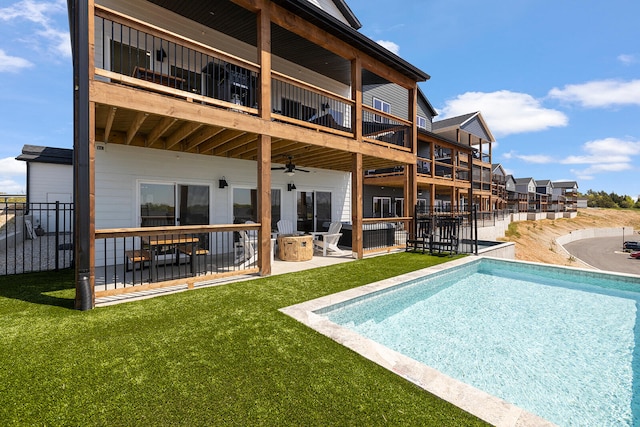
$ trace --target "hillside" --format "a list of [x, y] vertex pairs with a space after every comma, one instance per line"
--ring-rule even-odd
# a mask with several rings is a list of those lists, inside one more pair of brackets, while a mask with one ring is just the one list
[[[524, 221], [512, 223], [506, 237], [499, 240], [515, 242], [516, 259], [521, 260], [538, 262], [561, 265], [571, 265], [576, 266], [576, 262], [570, 258], [556, 247], [555, 238], [567, 234], [573, 230], [593, 228], [606, 228], [628, 226], [632, 226], [636, 231], [640, 230], [640, 210], [593, 209], [580, 209], [576, 218], [570, 219], [543, 220], [537, 221]], [[629, 240], [633, 240], [630, 235]]]

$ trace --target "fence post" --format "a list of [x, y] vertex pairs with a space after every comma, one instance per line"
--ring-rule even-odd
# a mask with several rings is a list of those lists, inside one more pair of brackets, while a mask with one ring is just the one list
[[474, 247], [474, 254], [478, 256], [478, 230], [477, 209], [475, 205], [472, 208], [472, 218], [474, 233], [473, 237]]
[[56, 200], [55, 205], [55, 249], [54, 247], [55, 253], [55, 271], [59, 271], [59, 220], [60, 206], [60, 202]]

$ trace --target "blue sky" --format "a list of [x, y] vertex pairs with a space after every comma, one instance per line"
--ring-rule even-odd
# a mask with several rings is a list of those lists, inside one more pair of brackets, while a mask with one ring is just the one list
[[[631, 195], [635, 199], [640, 193], [640, 185], [636, 178], [640, 166], [640, 27], [636, 22], [640, 12], [638, 0], [581, 1], [555, 0], [488, 0], [481, 2], [466, 0], [397, 0], [393, 2], [374, 0], [352, 0], [347, 2], [363, 25], [360, 31], [431, 75], [431, 80], [421, 84], [421, 88], [439, 113], [438, 119], [480, 110], [497, 140], [493, 152], [493, 160], [515, 176], [557, 180], [577, 180], [581, 192], [590, 189]], [[72, 148], [72, 72], [65, 0], [0, 0], [0, 192], [23, 194], [25, 187], [25, 164], [14, 160], [24, 144]]]

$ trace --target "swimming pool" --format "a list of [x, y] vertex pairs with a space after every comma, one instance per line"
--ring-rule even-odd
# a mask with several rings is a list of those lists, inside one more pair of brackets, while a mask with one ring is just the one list
[[543, 418], [559, 425], [637, 425], [639, 412], [635, 390], [640, 379], [636, 365], [640, 359], [635, 344], [639, 327], [636, 308], [640, 295], [640, 278], [628, 275], [603, 274], [598, 272], [492, 259], [470, 258], [319, 299], [284, 311], [430, 391], [493, 424], [514, 425], [519, 422], [544, 426]]

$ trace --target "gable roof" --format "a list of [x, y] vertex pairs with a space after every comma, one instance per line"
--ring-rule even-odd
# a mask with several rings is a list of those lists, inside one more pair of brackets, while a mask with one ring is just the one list
[[354, 29], [361, 29], [362, 25], [345, 1], [341, 0], [333, 0], [333, 2], [342, 15], [347, 21]]
[[554, 182], [553, 183], [554, 187], [561, 188], [578, 188], [578, 185], [576, 181], [556, 181]]
[[460, 129], [478, 137], [488, 140], [490, 142], [495, 142], [495, 139], [489, 129], [480, 112], [476, 112], [470, 113], [433, 122], [433, 127], [434, 131], [440, 131], [452, 129]]
[[492, 173], [497, 173], [495, 172], [499, 170], [499, 171], [501, 174], [506, 176], [506, 172], [503, 167], [500, 163], [494, 163], [496, 164], [492, 164]]
[[549, 180], [537, 180], [535, 181], [537, 186], [546, 186], [550, 184], [553, 188], [553, 183]]
[[73, 150], [69, 149], [29, 145], [24, 145], [22, 152], [16, 159], [28, 162], [73, 165]]
[[532, 177], [528, 177], [526, 178], [514, 178], [516, 185], [520, 185], [522, 184], [529, 185], [530, 182], [533, 182], [535, 186], [536, 182], [535, 181]]
[[438, 114], [424, 93], [420, 88], [418, 85], [417, 90], [418, 102], [422, 101], [424, 105], [429, 111], [432, 115], [432, 117], [434, 117]]

